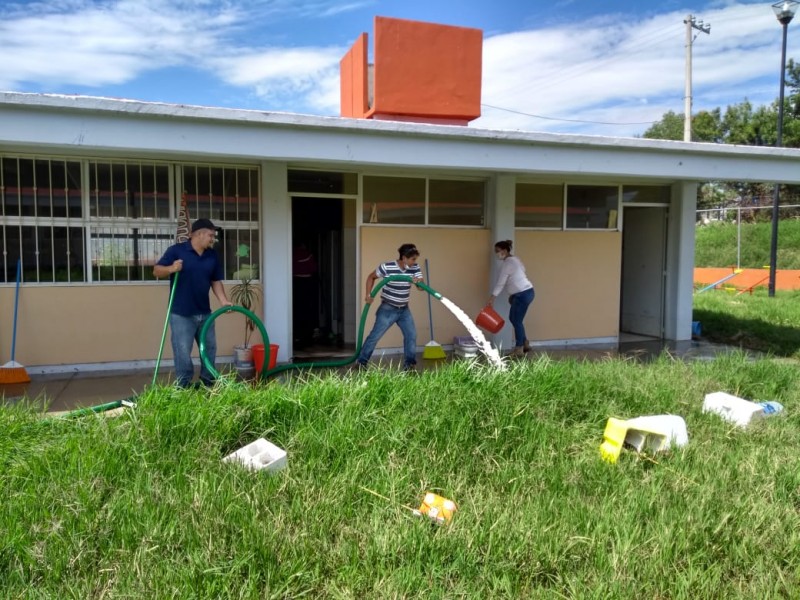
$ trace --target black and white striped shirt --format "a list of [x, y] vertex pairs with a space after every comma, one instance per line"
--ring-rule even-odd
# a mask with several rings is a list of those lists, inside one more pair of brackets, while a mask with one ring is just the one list
[[[399, 308], [407, 306], [410, 298], [410, 294], [411, 282], [403, 281], [391, 281], [384, 285], [381, 291], [381, 295], [382, 301]], [[415, 282], [423, 280], [423, 276], [419, 265], [407, 266], [404, 271], [395, 260], [382, 263], [375, 272], [378, 277], [383, 278], [393, 275], [407, 275], [412, 277]]]

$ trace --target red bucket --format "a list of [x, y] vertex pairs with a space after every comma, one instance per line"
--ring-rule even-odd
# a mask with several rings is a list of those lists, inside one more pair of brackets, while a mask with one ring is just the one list
[[[261, 372], [265, 357], [265, 346], [262, 344], [252, 345], [254, 365], [257, 372]], [[277, 344], [270, 344], [270, 356], [268, 366], [268, 370], [272, 369], [276, 366], [279, 347]]]
[[486, 305], [481, 311], [475, 321], [477, 325], [493, 334], [498, 333], [503, 327], [505, 323], [504, 319], [494, 310], [492, 306]]

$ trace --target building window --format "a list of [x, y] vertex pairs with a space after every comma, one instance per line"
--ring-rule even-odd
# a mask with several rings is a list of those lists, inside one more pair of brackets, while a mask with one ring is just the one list
[[516, 185], [515, 208], [515, 227], [562, 229], [563, 225], [564, 185], [557, 185], [547, 184], [520, 183]]
[[225, 279], [235, 279], [237, 271], [253, 268], [257, 270], [260, 255], [259, 240], [259, 181], [257, 168], [244, 168], [209, 166], [184, 166], [182, 172], [182, 183], [191, 221], [200, 218], [210, 218], [217, 228], [218, 243], [215, 247], [224, 265]]
[[568, 185], [566, 202], [567, 214], [567, 229], [617, 229], [618, 222], [619, 186]]
[[378, 176], [363, 176], [363, 223], [376, 224], [447, 225], [484, 226], [485, 198], [485, 181], [457, 180]]
[[26, 283], [35, 282], [81, 282], [85, 280], [84, 265], [84, 229], [80, 226], [74, 227], [46, 225], [47, 226], [19, 225], [0, 227], [0, 242], [5, 250], [5, 256], [2, 282], [15, 282], [17, 259], [21, 257], [21, 280]]
[[364, 190], [363, 201], [363, 223], [400, 224], [416, 224], [421, 225], [425, 223], [425, 210], [426, 180], [422, 178], [390, 177], [381, 176], [364, 176], [363, 181]]
[[160, 257], [159, 250], [174, 239], [176, 227], [171, 217], [170, 166], [165, 164], [134, 162], [130, 161], [118, 162], [90, 161], [88, 165], [89, 195], [88, 205], [89, 209], [88, 228], [92, 282], [144, 281], [153, 279], [152, 268], [156, 260]]
[[224, 261], [226, 278], [232, 278], [237, 270], [253, 265], [259, 255], [259, 200], [257, 168], [186, 166], [130, 161], [75, 161], [0, 156], [0, 284], [15, 281], [17, 260], [22, 259], [22, 281], [27, 283], [70, 282], [124, 282], [152, 280], [152, 266], [175, 240], [180, 194], [175, 194], [176, 182], [182, 182], [191, 220], [203, 217], [212, 219], [218, 227], [219, 251]]
[[622, 191], [622, 202], [626, 204], [630, 203], [649, 204], [669, 204], [671, 197], [671, 190], [670, 186], [649, 186], [639, 185], [631, 186], [625, 185]]
[[429, 183], [428, 204], [428, 224], [435, 225], [450, 225], [483, 226], [484, 219], [485, 186], [483, 181], [448, 180], [430, 179]]
[[0, 156], [0, 251], [2, 255], [0, 266], [0, 282], [15, 282], [17, 261], [21, 258], [23, 282], [67, 282], [84, 280], [84, 237], [81, 201], [81, 162], [72, 161]]

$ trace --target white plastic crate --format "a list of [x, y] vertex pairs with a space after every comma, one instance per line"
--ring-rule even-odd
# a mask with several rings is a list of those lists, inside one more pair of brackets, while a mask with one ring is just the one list
[[223, 458], [223, 462], [237, 462], [250, 469], [257, 470], [277, 471], [283, 468], [287, 465], [287, 453], [282, 449], [263, 438], [259, 438], [253, 442], [243, 447], [229, 455]]

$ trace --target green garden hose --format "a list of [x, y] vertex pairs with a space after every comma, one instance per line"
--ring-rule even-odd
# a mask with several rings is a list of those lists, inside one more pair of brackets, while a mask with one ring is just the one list
[[166, 334], [175, 292], [178, 283], [179, 271], [176, 270], [172, 285], [169, 298], [168, 307], [161, 339], [158, 355], [153, 376], [152, 386], [155, 386], [164, 346]]
[[[272, 376], [281, 372], [293, 369], [331, 367], [342, 367], [354, 362], [358, 357], [362, 347], [364, 330], [367, 316], [371, 303], [365, 303], [360, 320], [356, 348], [352, 356], [337, 360], [301, 363], [287, 363], [270, 369], [266, 356], [259, 375], [260, 379], [265, 380]], [[262, 335], [266, 354], [269, 350], [269, 338], [261, 320], [250, 311], [239, 306], [227, 306], [219, 309], [210, 315], [201, 329], [199, 336], [200, 341], [199, 346], [200, 356], [204, 366], [215, 377], [221, 376], [206, 355], [205, 350], [205, 343], [207, 331], [213, 321], [220, 316], [229, 312], [239, 312], [251, 319], [255, 323]], [[413, 283], [440, 301], [443, 296], [422, 282], [414, 282], [410, 276], [404, 275], [393, 275], [380, 280], [369, 295], [374, 298], [382, 287], [392, 281], [405, 281]]]
[[[95, 406], [77, 409], [66, 413], [60, 416], [64, 418], [69, 418], [81, 416], [94, 413], [99, 413], [115, 409], [127, 404], [135, 404], [135, 396], [126, 399], [113, 401]], [[178, 281], [179, 272], [176, 272], [172, 284], [168, 304], [168, 308], [165, 319], [160, 345], [153, 375], [152, 386], [156, 385], [158, 371], [160, 366], [171, 310]]]
[[[361, 351], [366, 320], [371, 303], [365, 303], [362, 313], [359, 326], [356, 349], [353, 355], [344, 359], [329, 361], [301, 363], [291, 363], [277, 366], [269, 370], [266, 356], [260, 374], [260, 379], [265, 380], [278, 373], [292, 369], [323, 367], [339, 367], [348, 365], [356, 360]], [[254, 313], [240, 306], [225, 306], [212, 313], [201, 328], [199, 349], [202, 362], [214, 377], [220, 377], [220, 374], [205, 354], [205, 341], [208, 329], [213, 321], [220, 316], [229, 312], [240, 312], [253, 321], [260, 331], [266, 351], [269, 347], [269, 337], [263, 323]], [[82, 408], [60, 415], [63, 419], [92, 414], [96, 414], [135, 403], [136, 396], [127, 399], [115, 401], [91, 407]], [[178, 273], [176, 273], [169, 299], [169, 303], [153, 380], [154, 387], [163, 349], [166, 333], [177, 281]], [[370, 294], [373, 299], [382, 287], [391, 281], [408, 281], [413, 283], [411, 276], [401, 275], [392, 275], [379, 281]], [[416, 285], [440, 301], [443, 295], [419, 281]]]

